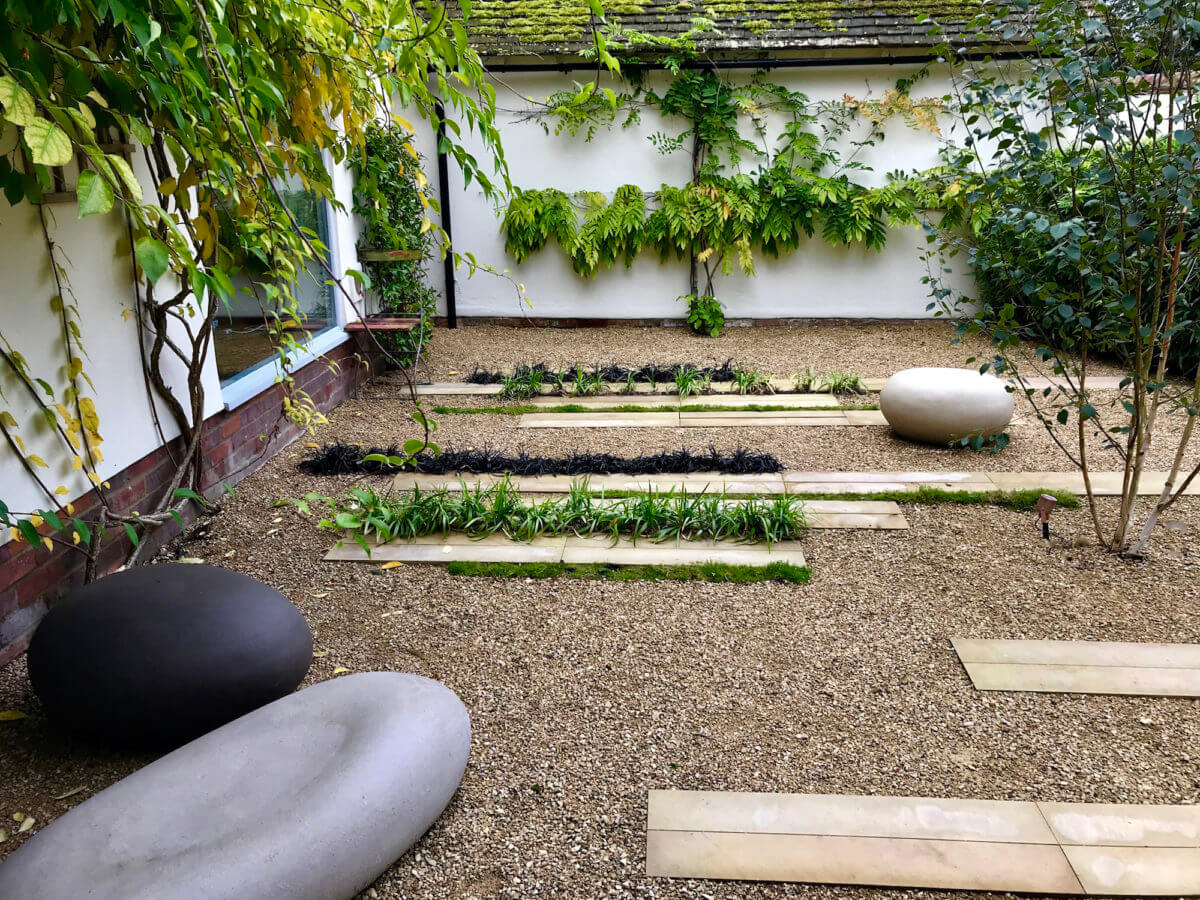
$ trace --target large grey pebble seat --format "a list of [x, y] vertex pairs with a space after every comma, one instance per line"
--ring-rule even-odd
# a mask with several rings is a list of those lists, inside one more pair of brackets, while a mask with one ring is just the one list
[[464, 774], [470, 743], [469, 714], [455, 694], [437, 682], [414, 675], [378, 672], [347, 676], [323, 682], [276, 701], [187, 744], [92, 797], [41, 830], [0, 865], [0, 897], [27, 900], [218, 900], [338, 900], [355, 896], [419, 839], [447, 806]]
[[312, 662], [312, 634], [301, 612], [280, 591], [241, 573], [211, 565], [165, 564], [138, 567], [114, 574], [72, 591], [54, 605], [35, 631], [28, 652], [29, 679], [52, 720], [85, 736], [134, 748], [171, 749], [295, 690]]
[[920, 442], [945, 446], [969, 437], [991, 437], [1004, 431], [1014, 414], [1014, 399], [1004, 382], [992, 375], [968, 369], [928, 367], [919, 367], [900, 371], [888, 378], [881, 390], [879, 404], [881, 411], [891, 427], [900, 436]]

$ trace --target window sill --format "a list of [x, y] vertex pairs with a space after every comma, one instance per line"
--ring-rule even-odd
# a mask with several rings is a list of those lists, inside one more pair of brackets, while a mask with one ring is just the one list
[[[221, 383], [221, 392], [225, 410], [232, 410], [257, 396], [278, 382], [283, 372], [278, 358], [272, 358], [244, 371]], [[317, 333], [305, 344], [302, 350], [291, 357], [290, 367], [293, 372], [315, 360], [322, 355], [350, 339], [342, 327], [333, 326]]]

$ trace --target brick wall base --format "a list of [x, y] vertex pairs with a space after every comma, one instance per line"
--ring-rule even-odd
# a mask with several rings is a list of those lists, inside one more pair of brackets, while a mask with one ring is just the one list
[[[255, 471], [304, 432], [282, 415], [283, 386], [274, 385], [238, 407], [215, 414], [205, 421], [201, 439], [204, 459], [203, 486], [206, 497], [219, 500], [225, 490]], [[58, 596], [83, 582], [84, 562], [82, 554], [61, 546], [52, 550], [11, 539], [0, 547], [0, 667], [23, 653], [38, 622]], [[351, 395], [368, 375], [361, 359], [370, 357], [359, 337], [346, 342], [293, 374], [296, 386], [307, 393], [320, 411], [329, 411]], [[178, 459], [182, 445], [178, 439], [153, 451], [109, 478], [107, 494], [114, 509], [120, 513], [151, 509], [160, 500], [175, 470], [172, 458]], [[110, 528], [99, 558], [99, 572], [110, 573], [126, 558], [131, 546], [119, 528]], [[157, 529], [147, 538], [152, 552], [179, 534], [180, 529], [173, 521]], [[72, 501], [77, 515], [86, 519], [99, 505], [94, 491]]]

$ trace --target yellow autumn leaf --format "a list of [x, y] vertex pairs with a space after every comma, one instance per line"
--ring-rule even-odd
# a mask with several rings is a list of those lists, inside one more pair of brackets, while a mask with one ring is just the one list
[[29, 515], [29, 522], [35, 527], [39, 527], [44, 524], [44, 520], [41, 516], [36, 514]]
[[26, 718], [26, 714], [18, 710], [2, 710], [0, 713], [0, 721], [14, 721]]
[[100, 485], [100, 480], [97, 474], [93, 472], [88, 472], [87, 477], [91, 480], [93, 484]]
[[26, 458], [35, 466], [48, 468], [48, 464], [37, 454], [31, 454]]
[[17, 428], [17, 423], [14, 417], [8, 411], [0, 411], [0, 424], [10, 428]]
[[77, 471], [81, 469], [83, 464], [82, 457], [78, 455], [74, 455], [72, 461], [73, 471]]
[[65, 507], [65, 511], [70, 515], [74, 515], [75, 511], [75, 507], [74, 507], [73, 503], [67, 503]]
[[381, 570], [387, 570], [396, 568], [400, 567], [404, 565], [402, 562], [395, 560], [384, 563], [381, 567], [380, 566]]
[[159, 185], [157, 189], [159, 194], [166, 196], [168, 196], [174, 193], [177, 187], [177, 183], [176, 179], [172, 177], [165, 178]]
[[332, 674], [335, 675], [351, 671], [347, 668], [342, 666], [338, 666], [333, 670]]
[[81, 539], [80, 535], [78, 531], [72, 531], [73, 544], [79, 544]]
[[55, 494], [64, 496], [69, 494], [69, 489], [63, 485], [58, 485], [54, 490]]
[[88, 397], [81, 397], [78, 402], [82, 415], [83, 424], [90, 432], [94, 432], [98, 431], [99, 425], [99, 419], [95, 407], [94, 401]]
[[43, 537], [42, 542], [43, 546], [48, 550], [53, 550], [53, 544], [52, 540], [48, 537]]
[[132, 310], [128, 308], [124, 308], [121, 313], [123, 321], [128, 321], [132, 314]]

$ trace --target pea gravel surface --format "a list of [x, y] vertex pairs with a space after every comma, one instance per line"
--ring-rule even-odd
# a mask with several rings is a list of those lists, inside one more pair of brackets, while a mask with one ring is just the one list
[[[307, 683], [331, 678], [335, 669], [408, 671], [439, 679], [458, 693], [470, 709], [474, 731], [471, 760], [460, 791], [430, 833], [362, 895], [375, 898], [678, 897], [960, 897], [947, 892], [810, 885], [649, 879], [645, 875], [646, 797], [655, 788], [870, 794], [1141, 803], [1195, 803], [1200, 793], [1197, 700], [975, 692], [951, 648], [950, 637], [1200, 642], [1200, 555], [1196, 548], [1200, 500], [1181, 500], [1144, 562], [1122, 561], [1099, 550], [1084, 511], [1056, 510], [1051, 541], [1043, 541], [1031, 515], [987, 507], [904, 504], [912, 529], [902, 532], [812, 532], [803, 541], [814, 575], [810, 585], [596, 582], [451, 577], [438, 567], [323, 563], [334, 537], [277, 500], [316, 491], [334, 495], [362, 481], [383, 487], [385, 478], [305, 477], [294, 467], [306, 450], [301, 441], [241, 483], [220, 510], [166, 549], [157, 559], [198, 558], [250, 574], [282, 590], [305, 613], [318, 649]], [[149, 761], [76, 743], [47, 724], [19, 660], [0, 671], [0, 710], [20, 710], [27, 718], [0, 723], [0, 856], [9, 853], [53, 818]], [[968, 468], [963, 454], [913, 448], [909, 457], [868, 428], [844, 429], [869, 448], [848, 458], [850, 444], [814, 441], [811, 428], [797, 438], [761, 428], [735, 435], [722, 428], [686, 440], [783, 452], [792, 468], [849, 469], [870, 458], [880, 468]], [[383, 443], [409, 436], [406, 405], [380, 396], [395, 389], [384, 383], [341, 405], [315, 438]], [[457, 444], [485, 434], [496, 446], [558, 452], [510, 429], [495, 416], [441, 416], [442, 428]], [[638, 452], [684, 440], [676, 430], [587, 431], [573, 446]], [[1038, 469], [1067, 469], [1044, 448], [1034, 452]], [[1015, 445], [994, 458], [970, 454], [983, 468], [997, 467]], [[19, 834], [15, 814], [34, 817], [34, 826]], [[772, 344], [776, 329], [760, 329], [759, 344]]]

